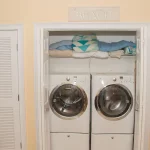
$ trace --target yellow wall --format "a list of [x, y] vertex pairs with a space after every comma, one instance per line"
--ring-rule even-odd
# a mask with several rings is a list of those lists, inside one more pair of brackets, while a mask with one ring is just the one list
[[71, 6], [91, 6], [89, 7], [96, 6], [120, 6], [121, 12], [121, 17], [120, 22], [150, 22], [150, 0], [0, 0], [0, 23], [9, 24], [16, 24], [20, 23], [24, 25], [24, 50], [25, 66], [24, 64], [25, 70], [25, 101], [26, 105], [27, 137], [27, 150], [36, 150], [35, 141], [35, 125], [34, 102], [34, 88], [33, 90], [34, 85], [33, 81], [34, 76], [33, 72], [34, 68], [33, 53], [34, 49], [33, 42], [33, 31], [34, 23], [49, 22], [67, 22], [68, 12], [68, 7]]

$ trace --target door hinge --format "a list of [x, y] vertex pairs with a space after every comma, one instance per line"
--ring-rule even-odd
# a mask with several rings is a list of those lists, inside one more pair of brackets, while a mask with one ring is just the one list
[[46, 49], [46, 40], [44, 38], [43, 43], [43, 48], [45, 52]]
[[18, 52], [18, 44], [16, 44], [16, 48]]
[[139, 102], [137, 100], [135, 103], [135, 111], [139, 111]]
[[18, 102], [20, 99], [19, 94], [18, 96]]
[[20, 147], [22, 150], [22, 143], [20, 141]]
[[135, 107], [135, 111], [139, 111], [139, 104], [136, 103]]
[[140, 47], [140, 46], [141, 42], [140, 44], [141, 41], [138, 37], [137, 39], [137, 53], [139, 53], [141, 48]]

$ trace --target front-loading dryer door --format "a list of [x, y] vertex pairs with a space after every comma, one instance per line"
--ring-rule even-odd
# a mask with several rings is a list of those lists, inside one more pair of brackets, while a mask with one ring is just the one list
[[86, 94], [83, 89], [75, 85], [71, 84], [65, 84], [55, 87], [53, 91], [51, 92], [49, 101], [50, 105], [51, 108], [54, 114], [59, 117], [63, 119], [73, 119], [80, 116], [86, 109], [88, 101], [87, 98]]
[[103, 116], [105, 118], [111, 120], [116, 120], [124, 118], [130, 112], [132, 108], [133, 103], [133, 99], [131, 93], [125, 86], [117, 84], [112, 84], [103, 88], [98, 94], [95, 99], [95, 106], [99, 114]]

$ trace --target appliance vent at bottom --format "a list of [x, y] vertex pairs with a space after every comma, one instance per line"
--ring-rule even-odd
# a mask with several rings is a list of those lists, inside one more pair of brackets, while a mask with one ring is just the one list
[[3, 107], [1, 108], [0, 106], [0, 150], [15, 150], [15, 141], [14, 136], [15, 138], [14, 131], [14, 122], [13, 109], [9, 107]]

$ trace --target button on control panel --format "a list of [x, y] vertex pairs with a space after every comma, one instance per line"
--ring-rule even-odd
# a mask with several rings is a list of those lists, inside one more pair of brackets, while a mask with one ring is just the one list
[[70, 81], [70, 77], [69, 76], [65, 78], [67, 79], [65, 80]]
[[113, 78], [114, 83], [116, 80], [117, 82], [117, 78]]

